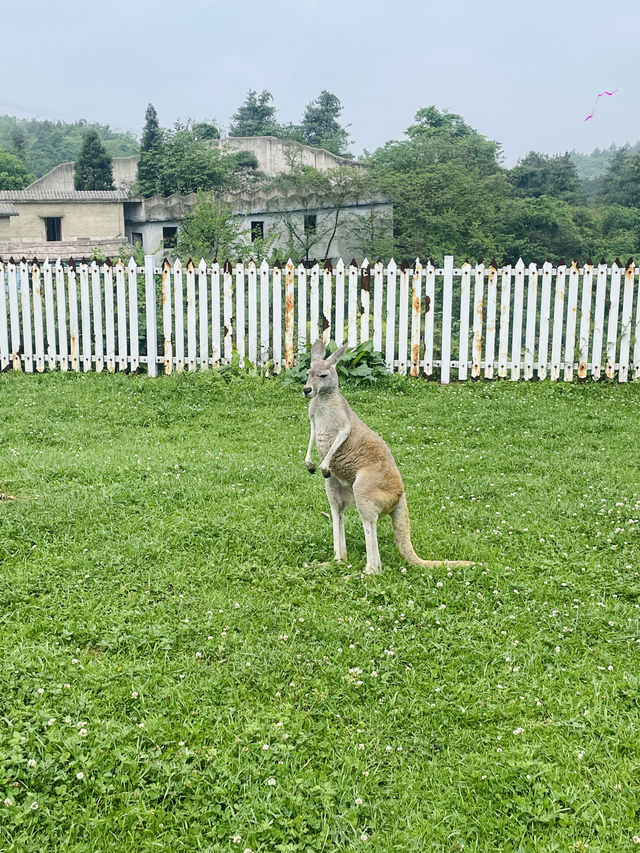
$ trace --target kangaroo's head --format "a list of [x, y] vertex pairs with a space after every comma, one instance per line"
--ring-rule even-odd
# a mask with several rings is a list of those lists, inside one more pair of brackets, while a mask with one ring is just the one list
[[336, 365], [347, 348], [346, 344], [340, 347], [325, 360], [326, 348], [324, 342], [319, 339], [314, 342], [311, 351], [311, 362], [303, 392], [307, 399], [311, 399], [320, 394], [327, 394], [337, 391], [339, 386]]

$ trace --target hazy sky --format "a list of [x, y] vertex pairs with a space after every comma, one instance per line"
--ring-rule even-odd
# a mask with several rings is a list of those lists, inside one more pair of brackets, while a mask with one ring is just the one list
[[[162, 126], [170, 126], [178, 119], [216, 120], [224, 130], [249, 89], [272, 91], [279, 121], [300, 121], [305, 105], [326, 88], [336, 94], [344, 106], [342, 121], [350, 126], [354, 154], [373, 149], [391, 139], [400, 139], [418, 108], [432, 104], [460, 115], [484, 135], [502, 143], [507, 166], [531, 150], [553, 154], [574, 148], [583, 152], [640, 139], [640, 53], [637, 40], [640, 21], [640, 0], [438, 0], [396, 0], [389, 2], [354, 0], [115, 0], [99, 3], [88, 0], [26, 0], [2, 4], [0, 113], [66, 120], [85, 119], [140, 133], [147, 103], [154, 103]], [[594, 117], [585, 123], [599, 91], [614, 89], [615, 95], [598, 99]]]

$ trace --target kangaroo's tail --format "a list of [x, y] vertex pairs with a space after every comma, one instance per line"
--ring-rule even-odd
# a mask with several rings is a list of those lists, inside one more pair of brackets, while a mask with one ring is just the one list
[[409, 517], [406, 497], [404, 491], [392, 513], [391, 517], [396, 545], [401, 555], [409, 564], [429, 567], [458, 566], [469, 566], [474, 564], [468, 561], [455, 561], [443, 560], [429, 561], [421, 559], [416, 553], [411, 542]]

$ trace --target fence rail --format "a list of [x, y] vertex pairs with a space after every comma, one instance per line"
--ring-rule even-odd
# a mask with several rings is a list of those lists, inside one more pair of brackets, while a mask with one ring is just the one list
[[241, 364], [276, 373], [293, 366], [296, 356], [319, 337], [352, 346], [371, 339], [374, 349], [383, 353], [388, 369], [397, 373], [438, 378], [441, 383], [483, 378], [572, 380], [610, 378], [622, 382], [640, 378], [640, 304], [637, 269], [633, 264], [537, 265], [454, 265], [452, 256], [445, 256], [443, 268], [428, 264], [387, 263], [313, 266], [236, 264], [168, 263], [156, 268], [150, 255], [141, 268], [133, 261], [117, 264], [0, 261], [0, 370], [146, 371], [149, 375], [219, 367], [236, 356]]

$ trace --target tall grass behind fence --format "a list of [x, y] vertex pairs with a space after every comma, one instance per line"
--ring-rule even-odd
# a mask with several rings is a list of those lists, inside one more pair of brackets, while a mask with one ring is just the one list
[[319, 337], [354, 346], [368, 340], [383, 354], [389, 370], [402, 374], [438, 378], [444, 385], [452, 380], [509, 378], [513, 380], [609, 378], [623, 382], [640, 377], [640, 302], [635, 264], [538, 265], [465, 265], [455, 269], [452, 256], [445, 256], [442, 269], [427, 263], [388, 263], [311, 266], [236, 264], [165, 262], [157, 268], [149, 255], [143, 267], [125, 263], [0, 262], [0, 370], [145, 371], [151, 376], [177, 371], [215, 368], [236, 358], [242, 365], [276, 373], [293, 366], [297, 355]]

